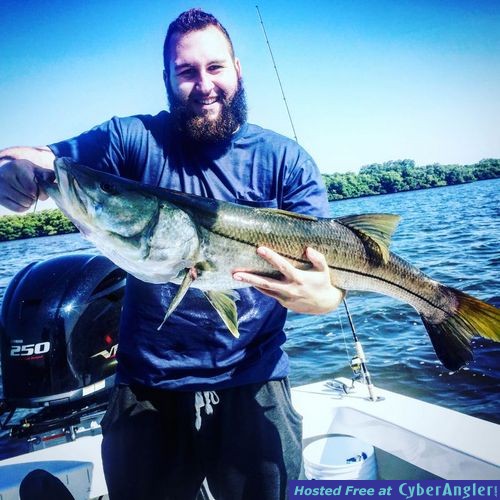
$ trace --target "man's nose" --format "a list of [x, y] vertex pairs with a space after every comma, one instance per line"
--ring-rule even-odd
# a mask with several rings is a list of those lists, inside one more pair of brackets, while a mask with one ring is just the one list
[[196, 82], [196, 86], [199, 91], [204, 94], [209, 94], [212, 90], [214, 88], [214, 84], [210, 75], [206, 72], [200, 72], [198, 75], [197, 81]]

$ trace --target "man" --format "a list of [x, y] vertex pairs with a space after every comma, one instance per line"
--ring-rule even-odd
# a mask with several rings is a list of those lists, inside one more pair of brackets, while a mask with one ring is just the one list
[[[117, 385], [103, 423], [103, 462], [111, 499], [145, 498], [152, 499], [194, 499], [205, 477], [215, 499], [284, 499], [288, 480], [298, 477], [301, 461], [301, 418], [291, 405], [288, 381], [288, 360], [281, 347], [285, 340], [283, 329], [287, 309], [316, 315], [336, 308], [342, 293], [331, 285], [329, 271], [323, 256], [312, 248], [305, 250], [313, 268], [301, 272], [268, 248], [258, 248], [258, 253], [284, 275], [279, 281], [236, 270], [232, 276], [256, 287], [240, 290], [238, 305], [240, 339], [233, 338], [202, 293], [191, 289], [159, 334], [156, 329], [177, 289], [175, 285], [150, 285], [128, 276], [121, 323]], [[0, 203], [18, 212], [29, 208], [38, 194], [33, 172], [49, 176], [53, 161], [56, 156], [70, 156], [78, 162], [150, 184], [257, 207], [273, 207], [320, 216], [329, 216], [327, 201], [319, 172], [309, 155], [291, 140], [246, 122], [246, 109], [240, 62], [235, 56], [229, 34], [213, 16], [195, 9], [183, 13], [169, 26], [164, 45], [164, 80], [171, 110], [157, 115], [115, 118], [75, 138], [42, 148], [10, 148], [0, 153]]]

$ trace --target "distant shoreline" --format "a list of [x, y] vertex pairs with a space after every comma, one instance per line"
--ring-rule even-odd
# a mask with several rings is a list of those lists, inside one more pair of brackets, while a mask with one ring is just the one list
[[385, 195], [398, 194], [409, 192], [420, 191], [457, 186], [461, 185], [470, 184], [477, 182], [493, 180], [498, 179], [496, 178], [481, 179], [469, 181], [453, 184], [439, 185], [419, 188], [409, 189], [387, 193], [362, 194], [355, 196], [351, 196], [343, 198], [339, 198], [333, 199], [329, 196], [328, 201], [331, 202], [348, 200], [362, 198], [367, 198]]
[[[450, 165], [444, 166], [437, 164], [424, 167], [417, 167], [412, 160], [404, 160], [394, 161], [362, 167], [359, 173], [327, 174], [322, 175], [327, 190], [329, 202], [334, 201], [410, 191], [464, 184], [482, 180], [488, 180], [500, 178], [500, 159], [487, 159], [473, 165]], [[74, 233], [78, 231], [71, 221], [58, 209], [52, 209], [20, 215], [0, 215], [0, 242], [55, 235]]]
[[475, 164], [469, 165], [444, 165], [436, 164], [424, 166], [416, 166], [414, 160], [403, 160], [391, 161], [381, 164], [373, 164], [362, 167], [359, 173], [328, 174], [322, 175], [327, 189], [329, 201], [356, 198], [381, 194], [387, 194], [469, 183], [474, 181], [495, 179], [500, 177], [500, 159], [485, 159]]

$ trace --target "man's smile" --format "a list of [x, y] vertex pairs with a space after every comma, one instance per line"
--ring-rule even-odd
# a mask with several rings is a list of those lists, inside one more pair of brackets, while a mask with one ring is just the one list
[[195, 99], [195, 102], [202, 105], [210, 105], [216, 102], [218, 102], [218, 98], [216, 95], [216, 97], [197, 99]]
[[193, 111], [197, 114], [209, 114], [211, 115], [217, 112], [220, 107], [221, 103], [221, 97], [217, 96], [205, 97], [191, 97], [190, 100]]

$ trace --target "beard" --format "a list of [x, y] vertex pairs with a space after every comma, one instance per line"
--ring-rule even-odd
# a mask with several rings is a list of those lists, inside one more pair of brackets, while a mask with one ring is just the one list
[[174, 124], [174, 128], [184, 135], [188, 141], [200, 144], [221, 144], [229, 142], [235, 131], [246, 121], [247, 115], [246, 95], [243, 86], [242, 80], [239, 79], [235, 94], [229, 99], [225, 93], [221, 98], [221, 107], [218, 115], [215, 119], [211, 119], [203, 114], [195, 114], [188, 104], [174, 95], [169, 81], [167, 85], [167, 93], [171, 116]]

